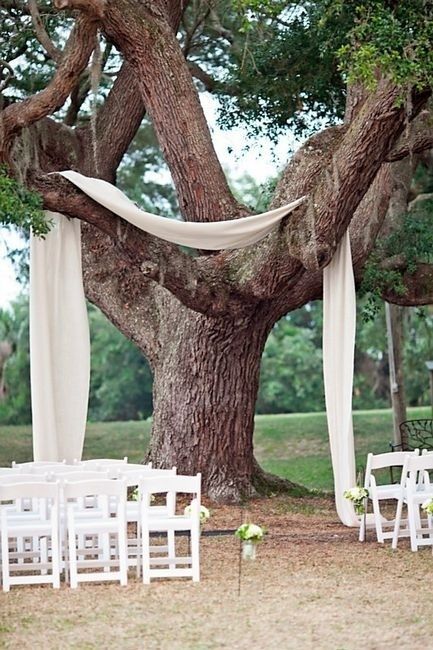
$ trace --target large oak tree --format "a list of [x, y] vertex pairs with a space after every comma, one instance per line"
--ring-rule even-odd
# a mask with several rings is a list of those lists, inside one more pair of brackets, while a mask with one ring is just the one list
[[[44, 207], [82, 220], [84, 278], [87, 297], [147, 356], [154, 374], [154, 416], [150, 458], [155, 466], [175, 464], [181, 473], [203, 472], [204, 488], [213, 499], [236, 500], [271, 481], [260, 469], [253, 456], [253, 421], [262, 349], [272, 326], [286, 313], [322, 296], [322, 269], [329, 263], [344, 232], [350, 226], [354, 266], [358, 279], [387, 214], [390, 198], [395, 188], [394, 164], [433, 146], [426, 105], [430, 94], [428, 78], [410, 62], [422, 67], [422, 48], [415, 39], [405, 74], [385, 51], [357, 47], [370, 38], [368, 30], [377, 11], [396, 23], [406, 18], [425, 26], [430, 18], [424, 2], [411, 2], [407, 15], [398, 17], [398, 2], [351, 3], [353, 16], [344, 13], [341, 2], [188, 2], [181, 0], [56, 0], [46, 8], [47, 21], [44, 25], [36, 2], [7, 1], [0, 4], [10, 20], [29, 17], [45, 57], [55, 63], [55, 70], [38, 91], [25, 97], [4, 94], [1, 128], [1, 155], [11, 175], [42, 195]], [[300, 56], [294, 66], [286, 39], [293, 33], [295, 45], [305, 47], [313, 10], [353, 24], [352, 42], [341, 37], [342, 54], [352, 61], [344, 80], [333, 61], [318, 90], [324, 103], [346, 104], [343, 122], [314, 134], [289, 162], [276, 188], [272, 203], [274, 207], [308, 193], [308, 200], [261, 243], [243, 250], [194, 255], [135, 229], [92, 201], [62, 178], [46, 174], [68, 167], [115, 183], [116, 172], [145, 115], [149, 116], [173, 180], [182, 216], [187, 221], [212, 221], [237, 218], [250, 212], [234, 198], [214, 150], [194, 79], [211, 91], [232, 98], [234, 115], [255, 110], [284, 126], [284, 83], [292, 88], [292, 115], [301, 115], [303, 107], [322, 117], [320, 106], [302, 84], [309, 83], [309, 68]], [[99, 33], [107, 44], [103, 57], [114, 48], [121, 64], [103, 100], [88, 121], [78, 119], [100, 64]], [[399, 266], [407, 291], [388, 295], [397, 303], [419, 304], [433, 301], [433, 284], [429, 267], [424, 263], [407, 271], [400, 258]], [[47, 31], [65, 11], [72, 10], [73, 26], [63, 51], [53, 44]], [[193, 39], [205, 33], [204, 24], [216, 37], [215, 51], [205, 47], [204, 65], [200, 67]], [[233, 70], [226, 84], [211, 75], [216, 53]], [[231, 28], [240, 8], [246, 10], [238, 34], [246, 34], [241, 44]], [[254, 58], [253, 40], [262, 32], [260, 57]], [[14, 67], [4, 60], [3, 87]], [[371, 16], [362, 15], [363, 4], [370, 7]], [[324, 59], [318, 51], [315, 61], [320, 68]], [[277, 94], [268, 94], [270, 77]], [[182, 39], [176, 36], [183, 19]], [[68, 102], [67, 110], [52, 116]]]

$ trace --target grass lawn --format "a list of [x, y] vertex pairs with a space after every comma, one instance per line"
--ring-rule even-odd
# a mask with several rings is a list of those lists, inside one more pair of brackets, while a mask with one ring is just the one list
[[[322, 490], [332, 490], [333, 486], [326, 420], [325, 413], [307, 413], [303, 414], [256, 415], [255, 439], [255, 451], [257, 459], [266, 470], [287, 478], [311, 488]], [[151, 425], [150, 421], [89, 423], [87, 430], [84, 451], [84, 458], [101, 457], [120, 457], [127, 455], [132, 463], [143, 459], [148, 445]], [[389, 442], [392, 438], [392, 418], [390, 409], [354, 412], [354, 426], [357, 463], [358, 468], [364, 465], [367, 451], [380, 452], [389, 451]], [[0, 430], [0, 466], [9, 465], [13, 459], [18, 462], [32, 459], [30, 426], [2, 426]], [[431, 417], [430, 407], [425, 408], [409, 409], [408, 418]]]

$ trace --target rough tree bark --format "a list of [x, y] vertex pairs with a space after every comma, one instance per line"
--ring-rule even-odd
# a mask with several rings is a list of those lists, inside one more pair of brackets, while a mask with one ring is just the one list
[[[150, 457], [156, 466], [176, 465], [180, 473], [202, 471], [204, 489], [214, 499], [234, 501], [254, 492], [263, 475], [253, 456], [253, 421], [261, 355], [268, 332], [283, 314], [321, 296], [323, 267], [329, 262], [342, 236], [350, 223], [355, 269], [358, 277], [387, 211], [390, 192], [389, 169], [392, 160], [403, 158], [410, 152], [404, 133], [407, 116], [396, 100], [400, 91], [384, 79], [368, 97], [356, 93], [356, 107], [348, 107], [346, 124], [320, 132], [301, 148], [288, 166], [275, 193], [274, 206], [308, 193], [310, 200], [262, 242], [249, 249], [190, 257], [177, 247], [140, 232], [88, 199], [63, 179], [47, 176], [47, 172], [69, 167], [96, 176], [94, 154], [88, 126], [71, 129], [48, 118], [75, 88], [91, 53], [97, 26], [121, 53], [125, 61], [96, 119], [98, 169], [101, 177], [114, 182], [118, 165], [147, 109], [174, 180], [184, 219], [208, 221], [240, 217], [248, 211], [233, 198], [216, 155], [187, 63], [175, 35], [185, 3], [181, 0], [116, 0], [85, 3], [80, 0], [56, 0], [57, 8], [87, 9], [85, 14], [78, 14], [77, 25], [50, 87], [26, 101], [10, 105], [3, 112], [1, 154], [12, 170], [43, 195], [45, 207], [82, 220], [84, 277], [87, 296], [147, 355], [154, 373], [154, 419]], [[411, 121], [416, 118], [429, 97], [429, 91], [413, 93]], [[431, 136], [422, 127], [417, 142], [420, 150], [431, 145]], [[26, 150], [27, 165], [22, 170], [22, 150]]]

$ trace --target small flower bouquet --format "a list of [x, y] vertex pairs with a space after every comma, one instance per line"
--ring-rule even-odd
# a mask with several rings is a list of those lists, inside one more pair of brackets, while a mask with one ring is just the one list
[[[205, 506], [201, 505], [200, 508], [199, 514], [200, 520], [200, 525], [201, 525], [205, 524], [210, 517], [210, 512]], [[192, 507], [190, 503], [190, 505], [186, 506], [184, 510], [184, 514], [186, 515], [190, 515]]]
[[429, 498], [429, 499], [422, 503], [421, 508], [429, 515], [433, 515], [433, 498]]
[[365, 499], [368, 498], [369, 494], [368, 490], [363, 487], [356, 486], [344, 492], [344, 497], [353, 502], [356, 514], [361, 515], [365, 514]]
[[[139, 489], [137, 486], [131, 493], [129, 497], [130, 500], [133, 501], [138, 501], [139, 499]], [[155, 495], [152, 494], [150, 498], [150, 502], [152, 503], [155, 502]]]
[[265, 532], [263, 528], [255, 524], [247, 523], [243, 523], [235, 532], [235, 536], [239, 538], [242, 542], [243, 550], [242, 554], [244, 559], [255, 559], [256, 553], [256, 545], [263, 540]]

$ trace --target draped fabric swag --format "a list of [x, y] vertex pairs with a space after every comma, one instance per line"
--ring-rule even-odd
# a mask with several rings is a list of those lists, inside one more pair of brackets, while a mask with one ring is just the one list
[[[81, 459], [87, 414], [90, 367], [90, 352], [88, 322], [82, 280], [80, 220], [68, 219], [61, 214], [48, 212], [47, 216], [53, 221], [53, 227], [44, 240], [32, 237], [30, 267], [30, 341], [34, 460]], [[341, 493], [354, 485], [354, 467], [353, 434], [351, 424], [351, 394], [353, 374], [354, 320], [355, 295], [348, 234], [324, 274], [324, 352], [326, 399], [338, 514], [345, 525], [356, 525], [352, 506], [344, 501]], [[63, 171], [62, 175], [97, 202], [144, 231], [176, 244], [210, 250], [241, 248], [256, 243], [272, 231], [280, 220], [304, 201], [306, 196], [272, 211], [235, 220], [206, 223], [181, 222], [142, 211], [118, 189], [103, 180], [86, 177], [74, 171]]]
[[356, 482], [353, 426], [352, 421], [352, 398], [356, 320], [356, 298], [350, 244], [349, 232], [346, 231], [330, 264], [324, 269], [323, 284], [323, 365], [326, 409], [334, 479], [336, 508], [339, 517], [346, 526], [359, 526], [359, 518], [355, 514], [353, 503], [343, 497], [344, 491], [354, 486]]

